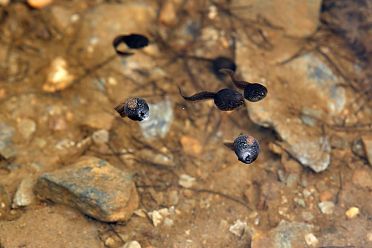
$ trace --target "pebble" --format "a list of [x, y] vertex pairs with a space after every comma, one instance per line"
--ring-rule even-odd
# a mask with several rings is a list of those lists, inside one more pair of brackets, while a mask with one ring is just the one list
[[167, 100], [152, 104], [149, 103], [150, 114], [149, 118], [139, 123], [144, 137], [149, 140], [159, 137], [164, 138], [168, 132], [170, 128], [171, 124], [173, 120], [173, 109], [172, 104], [170, 100]]
[[190, 176], [186, 174], [182, 174], [180, 177], [178, 182], [180, 186], [184, 187], [185, 188], [190, 188], [195, 184], [196, 180], [195, 178]]
[[322, 213], [328, 215], [333, 214], [335, 206], [335, 204], [331, 201], [324, 201], [319, 203], [318, 202], [318, 206]]
[[367, 233], [367, 240], [370, 242], [372, 242], [372, 232], [368, 232], [370, 233]]
[[297, 174], [291, 173], [287, 176], [286, 181], [286, 186], [292, 188], [297, 186], [299, 179], [299, 175]]
[[372, 166], [372, 136], [363, 136], [362, 139], [364, 146], [365, 152], [367, 156], [368, 161], [370, 166]]
[[299, 206], [300, 206], [304, 208], [306, 207], [306, 203], [305, 203], [304, 199], [295, 197], [294, 200], [295, 203]]
[[52, 0], [27, 0], [27, 2], [30, 6], [34, 8], [39, 9], [43, 8], [49, 5], [54, 1]]
[[154, 226], [156, 227], [161, 223], [162, 223], [164, 218], [162, 214], [159, 211], [155, 210], [148, 213], [148, 214], [150, 218], [151, 219]]
[[235, 221], [234, 224], [229, 227], [229, 230], [230, 232], [238, 237], [242, 237], [244, 233], [248, 230], [248, 226], [246, 222], [243, 222], [239, 219]]
[[35, 183], [35, 179], [31, 177], [25, 177], [21, 182], [18, 187], [13, 199], [13, 202], [12, 207], [14, 208], [23, 207], [31, 205], [34, 201], [35, 199], [33, 191], [33, 187]]
[[129, 241], [125, 243], [122, 247], [123, 248], [141, 248], [141, 246], [139, 242], [137, 241]]
[[14, 133], [14, 128], [4, 123], [0, 123], [0, 155], [6, 159], [9, 159], [16, 156], [17, 152], [14, 147], [12, 140]]
[[305, 238], [305, 241], [308, 246], [313, 247], [317, 247], [317, 246], [319, 242], [319, 241], [316, 236], [312, 233], [307, 233], [309, 234], [306, 234], [304, 238]]
[[366, 168], [362, 168], [354, 171], [354, 173], [352, 177], [352, 182], [357, 186], [361, 188], [365, 188], [371, 190], [372, 190], [372, 173], [371, 169]]
[[345, 213], [345, 214], [347, 217], [347, 218], [351, 219], [357, 217], [355, 216], [359, 215], [360, 211], [359, 208], [356, 207], [352, 207], [348, 209]]
[[32, 135], [33, 135], [36, 130], [36, 123], [32, 120], [28, 118], [26, 118], [18, 120], [17, 126], [20, 133], [23, 137], [24, 139], [29, 140]]
[[82, 158], [76, 163], [53, 172], [43, 174], [39, 177], [35, 186], [34, 191], [41, 199], [48, 199], [58, 203], [68, 205], [79, 210], [85, 214], [104, 222], [108, 222], [125, 221], [129, 219], [139, 204], [139, 197], [131, 175], [113, 166], [106, 161], [95, 157], [87, 157]]
[[361, 139], [357, 139], [353, 141], [351, 148], [353, 153], [358, 156], [361, 157], [365, 157], [365, 151], [363, 145], [363, 141]]
[[64, 58], [60, 57], [56, 57], [51, 63], [48, 74], [47, 75], [47, 80], [42, 87], [43, 91], [48, 92], [54, 92], [62, 90], [66, 88], [72, 84], [75, 78], [75, 76], [71, 74], [68, 70], [68, 66], [67, 62]]
[[93, 140], [95, 144], [99, 145], [107, 143], [109, 140], [109, 132], [107, 130], [103, 129], [96, 131], [92, 134], [92, 140]]

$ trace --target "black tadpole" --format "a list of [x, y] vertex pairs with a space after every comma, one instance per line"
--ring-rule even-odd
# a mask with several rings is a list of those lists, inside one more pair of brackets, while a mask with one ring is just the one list
[[115, 38], [112, 43], [115, 50], [115, 51], [118, 55], [125, 56], [133, 55], [133, 53], [131, 52], [126, 51], [122, 51], [118, 48], [121, 43], [125, 43], [128, 48], [133, 49], [140, 49], [146, 47], [149, 43], [149, 41], [147, 37], [143, 35], [139, 34], [130, 34], [128, 35], [120, 35]]
[[246, 164], [250, 164], [254, 162], [257, 158], [259, 154], [260, 150], [259, 144], [257, 140], [252, 136], [248, 135], [240, 135], [235, 139], [233, 143], [224, 143], [227, 147], [234, 151], [238, 158], [238, 160]]
[[145, 100], [141, 98], [130, 98], [128, 99], [124, 102], [118, 105], [114, 108], [120, 115], [122, 117], [127, 117], [131, 119], [131, 120], [138, 121], [146, 120], [149, 116], [149, 107]]
[[220, 72], [226, 74], [230, 76], [231, 80], [237, 88], [245, 90], [244, 91], [244, 98], [248, 100], [248, 101], [255, 102], [259, 101], [266, 97], [267, 93], [268, 92], [266, 87], [261, 84], [257, 83], [250, 83], [245, 81], [241, 81], [236, 79], [233, 71], [229, 69], [220, 69]]
[[235, 109], [243, 105], [244, 103], [244, 97], [238, 92], [234, 90], [226, 88], [222, 89], [217, 92], [202, 91], [191, 96], [185, 96], [182, 92], [180, 88], [179, 89], [180, 94], [185, 100], [189, 101], [193, 101], [206, 100], [213, 99], [216, 107], [222, 111], [230, 111]]
[[234, 72], [235, 72], [237, 67], [235, 63], [232, 59], [222, 56], [220, 56], [210, 60], [212, 67], [213, 72], [219, 79], [223, 79], [224, 73], [223, 73], [219, 70], [224, 69], [228, 69], [233, 71]]

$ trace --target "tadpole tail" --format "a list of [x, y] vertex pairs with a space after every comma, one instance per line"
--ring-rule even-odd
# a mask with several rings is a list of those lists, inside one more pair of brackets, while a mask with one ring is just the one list
[[214, 99], [216, 93], [212, 92], [204, 91], [197, 93], [191, 96], [185, 96], [182, 92], [181, 88], [179, 87], [178, 87], [180, 95], [186, 100], [188, 101], [192, 101], [205, 100]]
[[121, 117], [125, 117], [126, 116], [124, 108], [125, 104], [126, 103], [122, 103], [118, 105], [114, 108], [116, 112], [117, 111], [120, 115]]
[[224, 142], [223, 144], [229, 149], [234, 151], [234, 147], [232, 142]]
[[230, 76], [232, 82], [234, 83], [235, 87], [239, 88], [240, 89], [245, 89], [246, 85], [250, 83], [243, 81], [241, 81], [237, 80], [235, 76], [234, 71], [231, 70], [226, 68], [223, 68], [219, 70], [220, 72], [228, 75], [229, 76]]

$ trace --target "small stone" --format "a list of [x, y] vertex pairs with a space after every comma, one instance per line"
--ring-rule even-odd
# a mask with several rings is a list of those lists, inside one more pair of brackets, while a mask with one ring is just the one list
[[305, 203], [304, 199], [295, 197], [294, 200], [295, 203], [299, 206], [300, 206], [304, 208], [306, 207], [306, 203]]
[[102, 129], [109, 130], [111, 129], [114, 118], [114, 116], [105, 112], [96, 112], [89, 114], [83, 122], [83, 124], [91, 128], [96, 129]]
[[335, 206], [335, 204], [331, 201], [324, 201], [319, 203], [318, 202], [318, 206], [321, 211], [323, 214], [327, 214], [328, 215], [333, 214]]
[[345, 213], [346, 216], [350, 219], [351, 219], [357, 216], [357, 214], [358, 216], [360, 212], [359, 208], [355, 207], [352, 207], [348, 209]]
[[188, 154], [197, 156], [201, 154], [202, 152], [202, 146], [199, 141], [195, 138], [188, 136], [182, 136], [180, 140], [182, 147], [185, 153]]
[[358, 169], [354, 171], [354, 173], [352, 177], [352, 182], [357, 186], [361, 188], [365, 188], [371, 190], [372, 190], [372, 173], [371, 169], [363, 168], [362, 169]]
[[271, 150], [274, 154], [281, 155], [283, 152], [283, 148], [277, 144], [272, 142], [270, 142], [269, 145], [270, 152]]
[[[67, 62], [64, 58], [60, 57], [56, 57], [51, 63], [47, 77], [47, 82], [43, 85], [42, 89], [47, 92], [54, 92], [62, 90], [66, 88], [72, 84], [75, 78], [75, 76], [71, 74], [68, 70], [68, 66]], [[41, 1], [36, 1], [39, 2]]]
[[26, 178], [22, 180], [14, 196], [12, 207], [14, 208], [23, 207], [31, 205], [34, 201], [35, 196], [34, 198], [33, 187], [36, 181], [31, 177], [26, 177]]
[[365, 154], [363, 146], [363, 141], [361, 139], [357, 139], [353, 141], [351, 148], [353, 153], [358, 156], [361, 157], [365, 157]]
[[141, 246], [139, 242], [137, 241], [129, 241], [121, 248], [141, 248]]
[[109, 140], [109, 132], [107, 130], [103, 129], [96, 131], [92, 134], [92, 138], [94, 142], [94, 143], [99, 145], [107, 143]]
[[109, 248], [112, 248], [117, 247], [117, 241], [112, 237], [107, 237], [104, 242], [104, 245]]
[[34, 8], [39, 9], [43, 8], [47, 6], [53, 2], [53, 0], [27, 0], [27, 2], [30, 6]]
[[71, 206], [92, 217], [105, 222], [125, 221], [129, 219], [139, 204], [139, 197], [135, 186], [130, 174], [127, 173], [114, 167], [106, 161], [95, 157], [84, 157], [74, 164], [53, 172], [43, 174], [39, 177], [35, 186], [34, 191], [40, 198]]
[[14, 128], [4, 123], [0, 123], [0, 155], [6, 159], [9, 159], [16, 156], [17, 152], [14, 147], [12, 140], [14, 133]]
[[20, 119], [17, 124], [18, 124], [18, 129], [20, 133], [23, 137], [23, 138], [27, 140], [33, 135], [36, 130], [36, 124], [33, 120], [26, 118], [22, 119]]
[[155, 210], [148, 213], [148, 214], [153, 223], [153, 224], [155, 227], [159, 225], [163, 221], [163, 217], [159, 211]]
[[305, 235], [305, 241], [308, 246], [313, 247], [317, 247], [317, 246], [319, 242], [319, 241], [316, 236], [312, 233], [309, 233]]
[[304, 210], [301, 214], [301, 215], [304, 221], [305, 220], [307, 222], [311, 222], [314, 218], [314, 216], [311, 212], [305, 211]]
[[229, 227], [229, 231], [235, 235], [239, 237], [242, 237], [244, 233], [248, 230], [248, 226], [246, 222], [242, 222], [243, 221], [239, 220], [240, 219], [236, 220], [234, 224]]
[[178, 182], [180, 186], [184, 187], [185, 188], [190, 188], [195, 184], [196, 180], [195, 178], [190, 176], [186, 174], [182, 174], [180, 177]]
[[370, 166], [372, 166], [372, 136], [363, 136], [362, 139], [366, 155], [367, 155], [367, 158]]

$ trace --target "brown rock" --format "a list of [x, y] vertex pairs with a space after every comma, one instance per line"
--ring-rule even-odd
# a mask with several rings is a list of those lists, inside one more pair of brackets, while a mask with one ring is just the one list
[[359, 169], [355, 171], [352, 178], [352, 182], [356, 185], [362, 188], [366, 188], [370, 190], [372, 190], [372, 171], [369, 169]]
[[173, 25], [177, 23], [177, 15], [175, 1], [173, 0], [167, 0], [163, 6], [162, 6], [159, 17], [159, 21], [164, 24], [169, 26]]
[[114, 116], [105, 112], [100, 112], [96, 113], [96, 112], [87, 116], [85, 120], [84, 119], [83, 124], [91, 128], [96, 129], [101, 129], [110, 130], [112, 125], [113, 119], [114, 121]]
[[49, 199], [57, 203], [65, 204], [75, 208], [88, 215], [102, 221], [111, 222], [128, 220], [131, 216], [134, 210], [138, 207], [139, 199], [136, 188], [131, 178], [131, 175], [114, 167], [107, 162], [98, 158], [92, 157], [83, 157], [80, 161], [66, 168], [53, 172], [44, 174], [39, 177], [34, 190], [37, 195], [43, 199]]

